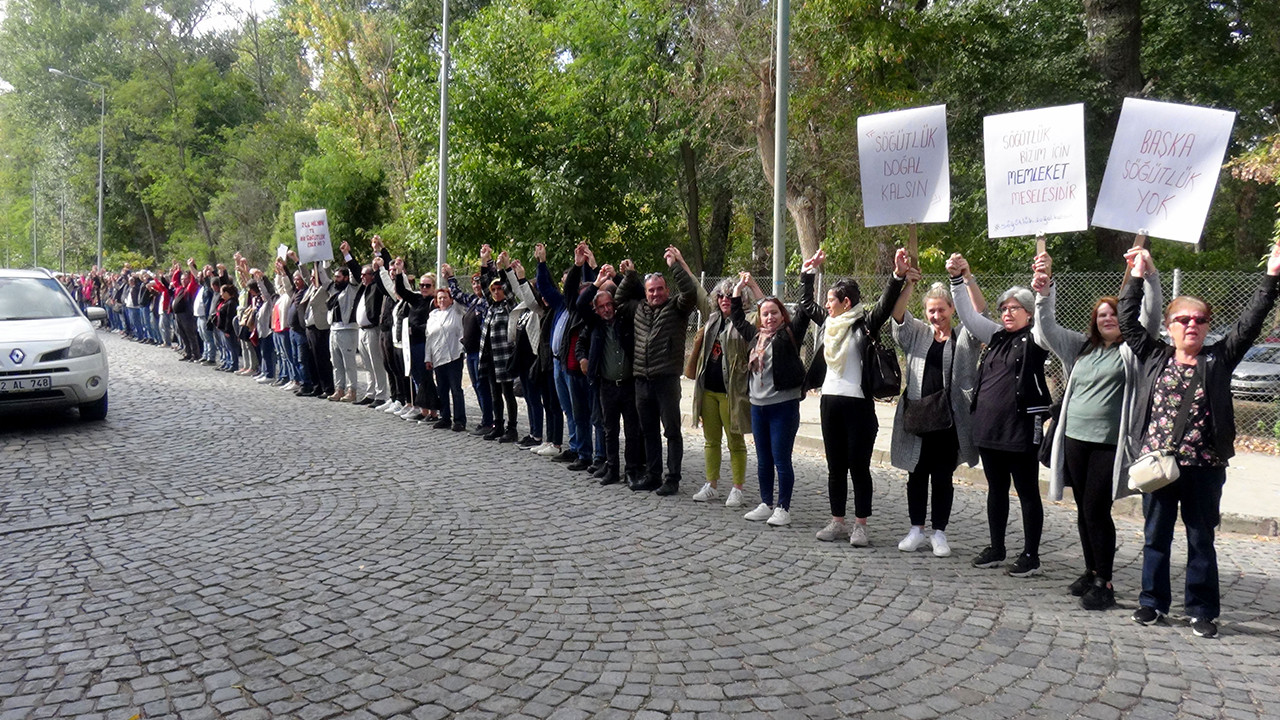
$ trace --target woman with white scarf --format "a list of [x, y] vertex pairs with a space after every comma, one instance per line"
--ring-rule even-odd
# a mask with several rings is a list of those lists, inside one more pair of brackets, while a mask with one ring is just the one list
[[[748, 381], [751, 406], [751, 427], [756, 449], [758, 467], [757, 474], [761, 497], [761, 504], [744, 515], [745, 519], [755, 521], [765, 520], [771, 526], [790, 525], [790, 504], [795, 475], [792, 460], [792, 452], [800, 421], [799, 406], [802, 398], [805, 369], [800, 353], [813, 306], [813, 283], [816, 266], [812, 259], [806, 262], [802, 274], [803, 296], [794, 320], [777, 297], [766, 297], [758, 303], [755, 325], [747, 321], [743, 308], [742, 291], [751, 284], [751, 273], [742, 273], [731, 298], [730, 319], [739, 335], [746, 341], [748, 348]], [[774, 500], [774, 470], [778, 481], [776, 506]]]
[[[838, 281], [827, 293], [823, 356], [827, 370], [822, 384], [820, 413], [825, 453], [828, 465], [828, 485], [832, 519], [816, 536], [821, 541], [848, 540], [853, 547], [864, 547], [869, 544], [866, 523], [872, 511], [872, 482], [870, 464], [878, 422], [863, 370], [869, 337], [881, 331], [901, 293], [910, 264], [906, 249], [897, 249], [894, 259], [894, 270], [879, 301], [870, 306], [863, 304], [858, 284], [850, 279]], [[855, 509], [855, 523], [847, 523], [845, 518], [850, 476], [852, 480]]]

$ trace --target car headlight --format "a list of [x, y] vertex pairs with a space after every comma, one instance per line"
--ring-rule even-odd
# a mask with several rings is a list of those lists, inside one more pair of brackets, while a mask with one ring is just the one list
[[67, 352], [66, 358], [75, 358], [88, 356], [100, 353], [103, 350], [101, 344], [97, 337], [95, 332], [86, 332], [76, 337], [72, 342]]

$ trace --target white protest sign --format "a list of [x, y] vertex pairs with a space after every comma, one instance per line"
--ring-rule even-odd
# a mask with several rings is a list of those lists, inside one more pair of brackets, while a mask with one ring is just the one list
[[989, 237], [996, 238], [1079, 231], [1088, 229], [1083, 104], [1075, 104], [984, 117], [984, 147]]
[[330, 240], [330, 230], [325, 209], [295, 212], [295, 229], [299, 260], [302, 263], [333, 260], [333, 250]]
[[945, 106], [940, 105], [859, 117], [857, 127], [865, 227], [928, 222], [945, 222], [949, 219], [950, 197], [948, 151]]
[[1149, 236], [1195, 244], [1200, 237], [1217, 183], [1235, 117], [1235, 112], [1131, 98], [1125, 98], [1122, 111], [1094, 212], [1093, 225], [1133, 233], [1145, 230]]
[[287, 258], [289, 250], [288, 246], [284, 244], [279, 244], [276, 250], [276, 257], [281, 260], [283, 260]]

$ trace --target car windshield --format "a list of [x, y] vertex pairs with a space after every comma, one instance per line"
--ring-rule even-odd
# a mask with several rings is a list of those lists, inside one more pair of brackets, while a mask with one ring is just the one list
[[13, 320], [35, 320], [73, 317], [78, 314], [78, 309], [53, 278], [17, 278], [0, 278], [0, 321]]
[[1256, 346], [1250, 349], [1243, 358], [1244, 361], [1250, 362], [1274, 364], [1280, 364], [1280, 345], [1272, 345], [1270, 346]]

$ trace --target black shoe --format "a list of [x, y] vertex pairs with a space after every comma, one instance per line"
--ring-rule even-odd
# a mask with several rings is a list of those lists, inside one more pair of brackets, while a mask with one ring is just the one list
[[1068, 588], [1071, 595], [1075, 597], [1081, 597], [1092, 587], [1096, 576], [1092, 571], [1087, 571], [1074, 581]]
[[633, 485], [632, 490], [640, 492], [651, 492], [657, 490], [664, 485], [660, 478], [649, 478], [637, 485]]
[[466, 430], [465, 423], [459, 422], [455, 422], [452, 427], [452, 431], [457, 432], [462, 432]]
[[621, 478], [617, 472], [607, 472], [600, 480], [599, 484], [602, 486], [608, 486], [621, 483]]
[[1190, 623], [1192, 631], [1197, 637], [1208, 638], [1216, 637], [1218, 630], [1216, 623], [1210, 620], [1197, 618], [1193, 618]]
[[519, 448], [528, 448], [537, 446], [542, 444], [541, 440], [530, 435], [525, 435], [517, 444]]
[[1146, 606], [1142, 606], [1133, 612], [1132, 619], [1136, 622], [1144, 626], [1148, 626], [1158, 623], [1165, 615], [1154, 608]]
[[578, 459], [567, 466], [567, 469], [571, 471], [578, 471], [587, 470], [590, 464], [587, 460]]
[[354, 402], [353, 404], [359, 406], [364, 406], [373, 405], [375, 402], [374, 398], [366, 396]]
[[315, 392], [315, 388], [311, 386], [303, 386], [294, 392], [295, 396], [302, 397], [312, 396]]
[[518, 440], [518, 435], [516, 430], [513, 428], [508, 430], [499, 437], [498, 442], [503, 443], [514, 443]]
[[1023, 578], [1041, 574], [1040, 562], [1037, 556], [1024, 552], [1006, 570], [1007, 575], [1014, 577]]
[[655, 490], [655, 494], [659, 496], [669, 496], [677, 494], [679, 491], [679, 483], [668, 481], [661, 484], [661, 486]]
[[566, 449], [559, 454], [552, 457], [552, 460], [557, 462], [572, 463], [578, 460], [578, 456], [574, 451]]
[[1096, 577], [1091, 585], [1083, 594], [1080, 601], [1082, 608], [1086, 610], [1097, 611], [1105, 610], [1115, 605], [1114, 589], [1108, 586], [1107, 581], [1100, 577]]
[[431, 429], [446, 429], [452, 427], [453, 423], [446, 419], [440, 419], [431, 425]]
[[609, 467], [606, 463], [602, 463], [598, 466], [593, 466], [589, 468], [592, 472], [592, 476], [598, 479], [603, 478], [609, 473]]
[[990, 569], [999, 567], [1007, 557], [1004, 549], [997, 549], [987, 546], [972, 562], [972, 566], [976, 568]]
[[492, 424], [483, 424], [478, 426], [473, 430], [471, 431], [473, 435], [480, 436], [485, 436], [492, 432], [494, 428]]
[[495, 428], [487, 434], [483, 436], [483, 439], [489, 441], [496, 441], [503, 436], [504, 432], [502, 429]]

